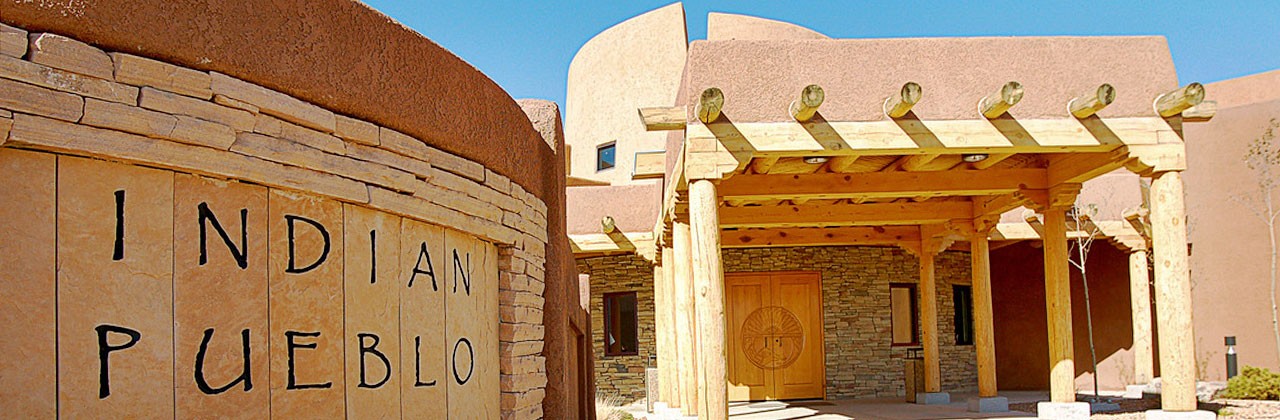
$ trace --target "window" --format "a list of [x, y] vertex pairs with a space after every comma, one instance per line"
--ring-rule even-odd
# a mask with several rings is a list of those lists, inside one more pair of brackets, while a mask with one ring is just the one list
[[955, 332], [957, 345], [972, 345], [974, 339], [973, 320], [972, 297], [972, 290], [971, 286], [965, 285], [953, 285], [954, 318]]
[[600, 171], [613, 168], [615, 167], [616, 142], [611, 142], [598, 146], [597, 151], [597, 171]]
[[915, 284], [890, 284], [891, 321], [893, 345], [918, 345], [917, 316], [917, 302], [916, 288]]
[[637, 301], [635, 292], [604, 294], [604, 314], [605, 318], [604, 333], [604, 344], [606, 356], [621, 356], [638, 354], [637, 324]]

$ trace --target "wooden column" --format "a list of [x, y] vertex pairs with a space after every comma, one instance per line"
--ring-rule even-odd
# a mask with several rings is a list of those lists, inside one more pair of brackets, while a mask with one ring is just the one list
[[1075, 402], [1072, 322], [1072, 314], [1065, 208], [1050, 208], [1044, 210], [1043, 243], [1049, 353], [1051, 400], [1056, 403], [1064, 403]]
[[1134, 356], [1134, 384], [1147, 384], [1154, 378], [1154, 365], [1152, 341], [1152, 328], [1149, 281], [1148, 257], [1146, 249], [1139, 249], [1129, 253], [1129, 271], [1130, 281], [1133, 339], [1132, 349]]
[[669, 345], [667, 332], [669, 327], [666, 309], [669, 305], [667, 298], [668, 288], [665, 281], [665, 268], [662, 264], [667, 261], [663, 260], [653, 266], [654, 308], [654, 333], [657, 358], [658, 380], [658, 394], [656, 401], [665, 403], [670, 401], [671, 392], [669, 374], [672, 370], [668, 362]]
[[[922, 335], [921, 342], [923, 348], [925, 373], [925, 392], [930, 393], [941, 392], [940, 364], [938, 338], [936, 277], [935, 272], [935, 254], [927, 249], [920, 253], [920, 278], [919, 282], [920, 304], [920, 318]], [[931, 248], [927, 246], [922, 248]]]
[[718, 213], [718, 202], [715, 183], [707, 180], [694, 180], [690, 186], [690, 213], [696, 307], [698, 314], [700, 370], [705, 377], [701, 391], [700, 415], [705, 412], [706, 419], [724, 419], [728, 418], [725, 310], [725, 293], [720, 244], [721, 239]]
[[975, 234], [971, 239], [972, 288], [974, 331], [974, 341], [976, 349], [979, 393], [980, 398], [997, 397], [997, 390], [991, 288], [990, 259], [990, 250], [987, 230]]
[[1188, 263], [1186, 221], [1183, 184], [1180, 171], [1156, 172], [1152, 177], [1150, 192], [1152, 243], [1154, 258], [1154, 284], [1157, 313], [1157, 327], [1159, 331], [1160, 364], [1162, 381], [1162, 410], [1170, 412], [1194, 411], [1197, 407], [1195, 383], [1196, 378], [1191, 297]]
[[667, 398], [663, 400], [670, 407], [680, 407], [680, 384], [679, 380], [680, 338], [677, 332], [677, 304], [675, 284], [674, 249], [668, 244], [662, 250], [663, 281], [665, 288], [665, 307], [655, 309], [666, 321], [667, 351], [664, 358], [660, 357], [659, 364], [667, 366], [661, 380], [666, 381]]
[[677, 364], [679, 368], [677, 379], [680, 392], [679, 401], [683, 415], [690, 416], [697, 414], [697, 359], [695, 314], [692, 271], [690, 227], [686, 221], [675, 221], [673, 225], [673, 256], [675, 303], [675, 330], [677, 335], [678, 359]]

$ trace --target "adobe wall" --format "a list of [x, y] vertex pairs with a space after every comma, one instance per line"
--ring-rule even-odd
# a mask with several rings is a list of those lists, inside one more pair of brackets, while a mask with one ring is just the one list
[[[0, 237], [0, 289], [6, 297], [3, 334], [26, 339], [0, 343], [0, 407], [12, 417], [278, 417], [541, 418], [548, 377], [544, 359], [544, 290], [572, 269], [553, 260], [567, 252], [563, 230], [563, 196], [545, 196], [541, 177], [518, 171], [503, 176], [501, 160], [480, 161], [431, 146], [421, 138], [337, 112], [329, 102], [315, 103], [240, 78], [100, 48], [68, 37], [0, 25], [0, 181]], [[517, 115], [477, 114], [474, 126], [489, 125], [494, 145], [518, 145], [527, 157], [553, 153], [513, 101], [495, 98], [494, 108], [513, 107]], [[41, 6], [5, 4], [3, 19], [41, 28], [136, 9], [133, 5], [108, 13], [92, 4], [61, 21]], [[93, 19], [77, 32], [110, 38], [118, 29]], [[136, 45], [168, 45], [154, 33], [139, 30]], [[547, 167], [526, 160], [532, 172], [557, 174], [556, 158]], [[488, 94], [480, 87], [470, 100], [483, 105]], [[197, 11], [182, 8], [174, 27]], [[432, 57], [442, 62], [461, 61], [442, 52]], [[174, 50], [175, 57], [190, 51], [190, 45]]]
[[[1043, 390], [1049, 387], [1048, 350], [1044, 285], [1043, 250], [1027, 241], [992, 251], [992, 291], [998, 388], [1004, 390]], [[1127, 254], [1104, 242], [1095, 242], [1089, 254], [1087, 267], [1093, 312], [1094, 334], [1099, 365], [1098, 370], [1099, 387], [1104, 390], [1121, 390], [1133, 380], [1132, 327]], [[1078, 270], [1071, 268], [1072, 322], [1077, 391], [1089, 391], [1093, 388], [1083, 284]]]
[[[725, 249], [722, 254], [726, 272], [821, 271], [827, 399], [905, 396], [903, 376], [906, 348], [891, 346], [891, 313], [889, 303], [889, 283], [918, 283], [918, 259], [896, 248], [870, 247], [807, 247], [788, 248]], [[627, 403], [644, 398], [644, 367], [654, 350], [652, 265], [638, 256], [610, 256], [578, 259], [579, 272], [590, 274], [593, 329], [592, 340], [597, 352], [596, 381], [600, 395], [619, 395]], [[946, 252], [937, 259], [939, 337], [944, 391], [963, 392], [976, 390], [976, 357], [973, 345], [955, 345], [954, 334], [952, 284], [970, 284], [968, 253]], [[637, 291], [639, 319], [639, 356], [603, 357], [603, 294], [608, 293]]]
[[1271, 120], [1280, 118], [1280, 70], [1206, 85], [1207, 98], [1218, 101], [1219, 111], [1210, 122], [1185, 124], [1188, 168], [1184, 177], [1186, 183], [1189, 239], [1191, 246], [1190, 258], [1197, 362], [1201, 363], [1201, 380], [1225, 380], [1225, 353], [1224, 336], [1236, 336], [1240, 365], [1280, 369], [1276, 339], [1273, 331], [1269, 264], [1271, 255], [1266, 225], [1253, 211], [1265, 208], [1258, 188], [1259, 174], [1245, 167], [1244, 157], [1251, 142], [1263, 135]]

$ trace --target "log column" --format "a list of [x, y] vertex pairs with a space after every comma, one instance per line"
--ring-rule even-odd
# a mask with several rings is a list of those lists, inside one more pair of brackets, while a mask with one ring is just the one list
[[[924, 356], [924, 373], [925, 393], [930, 394], [941, 393], [940, 361], [939, 356], [937, 310], [937, 297], [935, 267], [935, 253], [925, 249], [920, 255], [920, 278], [919, 282], [920, 304], [921, 340]], [[917, 397], [917, 403], [930, 404], [928, 398]]]
[[675, 309], [675, 330], [677, 335], [678, 359], [679, 404], [683, 415], [692, 416], [697, 414], [697, 358], [695, 313], [692, 270], [692, 254], [690, 234], [690, 227], [687, 221], [677, 220], [673, 225], [673, 254]]
[[1075, 402], [1075, 393], [1074, 384], [1075, 370], [1073, 358], [1072, 313], [1065, 208], [1061, 207], [1044, 209], [1043, 242], [1048, 335], [1049, 347], [1051, 401], [1055, 403], [1068, 403]]
[[669, 407], [680, 407], [679, 360], [679, 339], [676, 329], [676, 299], [674, 257], [675, 253], [672, 247], [668, 245], [662, 249], [662, 258], [664, 294], [664, 306], [655, 308], [656, 315], [665, 319], [666, 353], [660, 353], [659, 360], [659, 366], [664, 367], [660, 379], [664, 384], [666, 396], [662, 401], [666, 402]]
[[1160, 368], [1162, 380], [1162, 410], [1168, 412], [1189, 412], [1197, 409], [1194, 340], [1192, 320], [1191, 289], [1189, 278], [1184, 187], [1180, 171], [1166, 171], [1153, 173], [1150, 191], [1150, 215], [1155, 273], [1154, 283], [1160, 354]]
[[720, 230], [718, 214], [718, 201], [715, 184], [708, 180], [693, 180], [689, 186], [691, 233], [693, 248], [695, 303], [698, 313], [700, 367], [703, 379], [699, 413], [709, 419], [728, 419], [725, 310], [725, 293], [720, 243]]
[[997, 388], [995, 359], [989, 247], [988, 232], [984, 231], [974, 235], [971, 240], [972, 288], [975, 351], [977, 359], [979, 398], [997, 397]]
[[1152, 329], [1148, 259], [1148, 255], [1146, 249], [1137, 249], [1129, 254], [1129, 269], [1133, 331], [1132, 348], [1135, 362], [1133, 383], [1141, 385], [1149, 383], [1154, 377], [1154, 363], [1152, 341]]
[[669, 326], [666, 315], [669, 304], [667, 297], [668, 289], [665, 281], [666, 261], [663, 260], [653, 266], [654, 308], [655, 344], [657, 357], [658, 389], [658, 395], [654, 401], [665, 403], [670, 401], [671, 392], [669, 374], [672, 370], [668, 364], [669, 346], [667, 330]]

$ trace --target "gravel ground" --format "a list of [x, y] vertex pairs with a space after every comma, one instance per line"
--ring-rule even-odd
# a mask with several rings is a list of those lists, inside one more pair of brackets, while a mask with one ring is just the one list
[[[1215, 412], [1223, 419], [1280, 419], [1280, 401], [1236, 400], [1216, 399], [1211, 402], [1199, 404], [1199, 409]], [[1145, 420], [1145, 410], [1160, 408], [1158, 399], [1147, 398], [1139, 400], [1125, 399], [1117, 399], [1113, 401], [1120, 405], [1120, 411], [1105, 413], [1096, 413], [1090, 417], [1094, 419], [1119, 420]], [[1011, 404], [1010, 409], [1024, 412], [1035, 413], [1035, 403]]]

